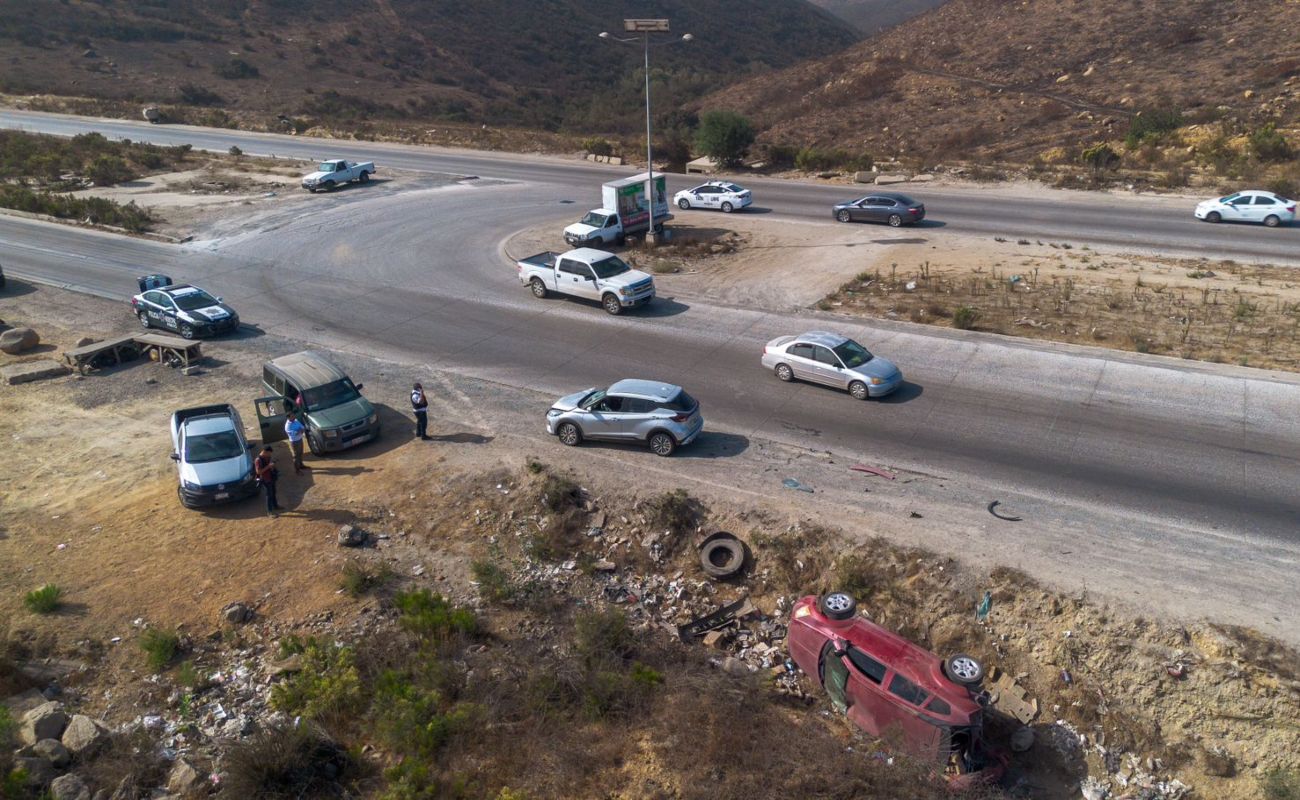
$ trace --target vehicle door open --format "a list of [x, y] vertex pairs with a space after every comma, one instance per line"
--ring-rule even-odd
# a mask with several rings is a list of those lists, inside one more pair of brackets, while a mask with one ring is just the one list
[[285, 397], [280, 396], [257, 398], [254, 402], [259, 425], [260, 436], [264, 445], [287, 438], [284, 427], [287, 418]]

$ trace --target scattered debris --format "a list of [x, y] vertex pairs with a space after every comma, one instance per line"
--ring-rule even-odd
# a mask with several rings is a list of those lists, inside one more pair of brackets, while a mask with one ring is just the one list
[[1037, 716], [1039, 712], [1038, 699], [1028, 700], [1025, 690], [1018, 684], [1014, 678], [997, 667], [993, 667], [991, 672], [990, 693], [990, 703], [999, 710], [1013, 717], [1024, 725], [1029, 725]]
[[783, 485], [785, 488], [809, 493], [813, 493], [814, 489], [803, 484], [795, 478], [787, 478], [783, 480]]
[[749, 599], [745, 597], [694, 620], [678, 627], [678, 632], [681, 639], [688, 642], [706, 632], [721, 628], [758, 612]]
[[997, 512], [996, 507], [1000, 505], [1000, 501], [994, 500], [987, 506], [989, 513], [998, 518], [1007, 521], [1022, 521], [1022, 517]]
[[737, 573], [743, 568], [746, 558], [745, 544], [732, 534], [725, 532], [716, 532], [705, 538], [698, 547], [701, 567], [710, 576], [716, 578], [727, 578]]
[[991, 610], [992, 600], [992, 595], [991, 591], [986, 590], [976, 609], [976, 619], [982, 622], [986, 620]]
[[896, 474], [879, 468], [861, 464], [854, 464], [849, 469], [853, 471], [857, 471], [871, 474], [886, 478], [891, 481], [896, 479]]

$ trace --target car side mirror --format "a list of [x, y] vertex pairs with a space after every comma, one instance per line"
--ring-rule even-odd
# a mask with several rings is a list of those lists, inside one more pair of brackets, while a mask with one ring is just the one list
[[179, 454], [177, 453], [171, 453], [169, 457], [171, 460], [179, 462], [180, 458]]
[[217, 303], [221, 303], [223, 302], [223, 298], [219, 296], [215, 298], [215, 299]]
[[355, 387], [358, 392], [364, 389], [364, 385], [363, 383], [359, 383], [355, 385]]

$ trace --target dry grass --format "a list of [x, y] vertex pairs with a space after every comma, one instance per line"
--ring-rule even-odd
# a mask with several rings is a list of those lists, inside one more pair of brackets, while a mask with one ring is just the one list
[[1290, 268], [1163, 258], [1114, 257], [1076, 250], [1068, 244], [1020, 241], [1011, 252], [1012, 242], [995, 254], [978, 252], [971, 257], [942, 262], [907, 261], [906, 254], [888, 269], [862, 273], [826, 300], [828, 308], [914, 322], [1208, 361], [1290, 370], [1300, 370], [1300, 280]]

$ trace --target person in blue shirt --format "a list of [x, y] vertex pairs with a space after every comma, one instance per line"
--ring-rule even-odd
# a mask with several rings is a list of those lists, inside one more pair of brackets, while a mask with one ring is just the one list
[[296, 412], [290, 411], [287, 415], [285, 430], [292, 456], [295, 473], [299, 474], [304, 469], [311, 469], [303, 464], [303, 438], [306, 432], [306, 427], [298, 418]]

